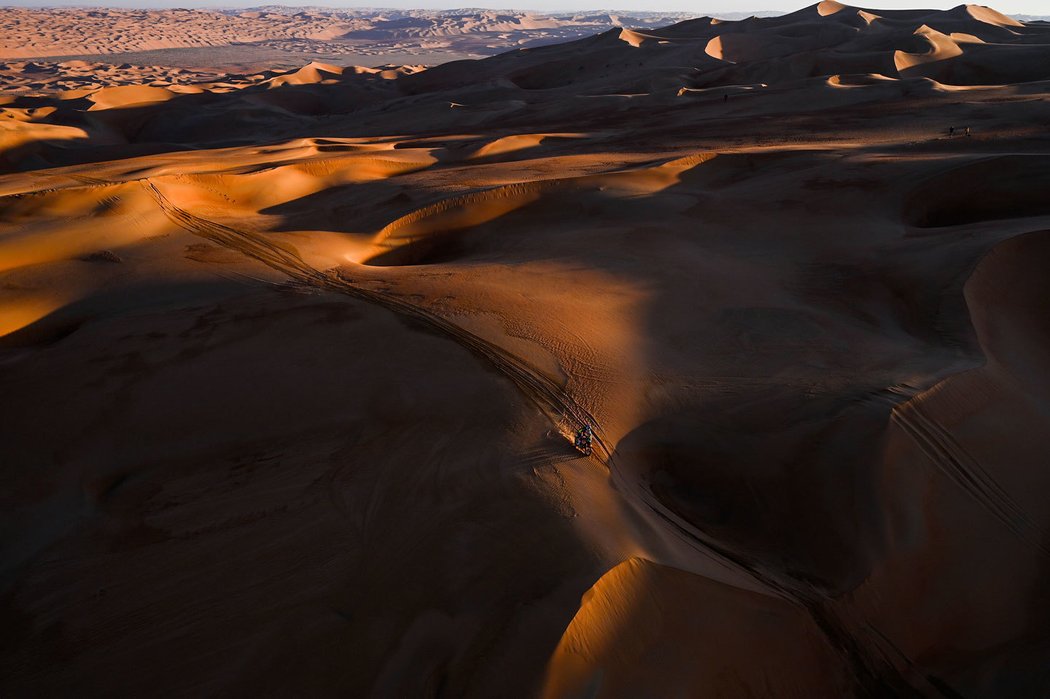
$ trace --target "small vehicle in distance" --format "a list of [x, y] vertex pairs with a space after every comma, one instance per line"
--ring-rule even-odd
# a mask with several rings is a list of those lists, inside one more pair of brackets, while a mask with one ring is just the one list
[[593, 431], [589, 425], [585, 425], [576, 431], [574, 439], [574, 445], [576, 449], [586, 456], [591, 456], [593, 449]]

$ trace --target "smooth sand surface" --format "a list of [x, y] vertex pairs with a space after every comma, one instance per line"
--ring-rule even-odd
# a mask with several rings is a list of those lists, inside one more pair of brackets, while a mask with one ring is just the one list
[[[1050, 265], [1050, 28], [971, 5], [944, 11], [859, 9], [828, 1], [779, 17], [618, 28], [577, 41], [436, 66], [357, 67], [321, 62], [239, 75], [204, 66], [184, 80], [160, 67], [140, 81], [91, 76], [105, 65], [20, 63], [11, 74], [79, 73], [67, 86], [0, 92], [0, 616], [2, 696], [280, 695], [410, 697], [1045, 697], [1050, 690], [1050, 366], [1046, 268]], [[584, 422], [598, 435], [592, 457], [577, 454], [568, 438]]]

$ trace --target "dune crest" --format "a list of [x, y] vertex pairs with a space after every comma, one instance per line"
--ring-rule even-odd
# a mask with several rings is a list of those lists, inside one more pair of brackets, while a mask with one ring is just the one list
[[717, 36], [709, 40], [705, 47], [705, 53], [711, 57], [720, 60], [725, 60], [723, 53], [722, 36]]
[[977, 20], [985, 23], [1003, 27], [1023, 27], [1024, 25], [1020, 22], [989, 7], [980, 5], [965, 5], [967, 14]]
[[[974, 6], [869, 12], [828, 0], [784, 15], [674, 21], [656, 13], [546, 15], [494, 10], [11, 10], [4, 14], [27, 57], [0, 61], [0, 614], [0, 696], [675, 697], [1044, 697], [1050, 657], [1050, 441], [1050, 322], [1046, 313], [1050, 256], [1050, 28]], [[171, 63], [111, 56], [150, 43], [182, 42]]]
[[270, 87], [278, 87], [285, 84], [294, 85], [321, 84], [328, 81], [337, 82], [345, 70], [340, 67], [317, 62], [312, 62], [292, 73], [276, 77], [268, 81]]
[[622, 29], [619, 34], [619, 38], [623, 41], [636, 48], [641, 46], [647, 38], [637, 32], [627, 29]]
[[833, 15], [841, 11], [855, 9], [834, 0], [821, 0], [816, 6], [817, 13], [823, 17]]
[[166, 88], [157, 87], [128, 85], [124, 86], [106, 87], [91, 93], [87, 98], [93, 103], [91, 109], [96, 110], [115, 109], [167, 101], [175, 97], [176, 93]]
[[961, 55], [963, 51], [956, 40], [926, 25], [922, 26], [915, 30], [915, 35], [923, 37], [930, 44], [930, 50], [925, 53], [907, 53], [903, 51], [894, 52], [894, 63], [898, 71], [905, 71], [915, 66], [949, 59]]
[[[778, 601], [712, 583], [702, 578], [633, 558], [608, 571], [583, 597], [580, 608], [561, 640], [549, 666], [542, 698], [574, 697], [612, 686], [620, 693], [642, 692], [657, 683], [668, 692], [710, 693], [718, 695], [740, 692], [762, 692], [772, 675], [781, 683], [786, 672], [798, 671], [789, 683], [795, 696], [827, 696], [845, 691], [845, 678], [833, 672], [822, 676], [809, 670], [815, 664], [833, 664], [833, 651], [821, 642], [819, 632], [803, 614]], [[733, 657], [740, 655], [740, 644], [751, 646], [752, 664], [747, 667], [734, 665]]]

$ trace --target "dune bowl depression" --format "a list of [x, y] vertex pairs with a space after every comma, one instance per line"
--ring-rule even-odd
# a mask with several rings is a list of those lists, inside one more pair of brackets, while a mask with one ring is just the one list
[[[83, 26], [125, 32], [117, 49], [60, 22], [1, 8], [7, 24], [40, 33], [0, 59], [0, 696], [712, 697], [1050, 697], [1050, 26], [970, 4], [947, 10], [863, 10], [828, 0], [783, 16], [648, 23], [606, 18], [572, 20], [597, 32], [566, 42], [558, 20], [521, 15], [415, 20], [414, 36], [504, 35], [491, 58], [368, 66], [305, 60], [294, 67], [232, 69], [196, 52], [182, 63], [129, 64], [106, 54], [284, 40], [284, 55], [339, 51], [373, 31], [317, 13], [156, 19], [149, 34], [134, 35], [135, 17], [83, 14]], [[166, 23], [191, 22], [186, 44], [165, 44]], [[589, 456], [572, 445], [583, 426], [594, 430]]]

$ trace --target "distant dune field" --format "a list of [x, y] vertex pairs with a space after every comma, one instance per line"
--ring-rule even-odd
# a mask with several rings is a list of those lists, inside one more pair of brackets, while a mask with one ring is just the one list
[[[0, 696], [705, 697], [1050, 697], [1050, 281], [1050, 27], [970, 4], [945, 11], [860, 9], [827, 0], [786, 15], [740, 19], [500, 14], [17, 10], [5, 9], [0, 127]], [[115, 62], [114, 53], [195, 50], [200, 61]], [[491, 57], [443, 62], [385, 60], [426, 50]], [[375, 61], [318, 60], [310, 51], [365, 50]], [[590, 456], [571, 446], [584, 424], [596, 434]]]
[[686, 15], [670, 13], [586, 13], [546, 15], [516, 11], [468, 10], [437, 11], [417, 10], [348, 10], [272, 7], [244, 10], [140, 10], [109, 8], [8, 8], [0, 8], [0, 59], [50, 58], [51, 62], [109, 57], [111, 62], [158, 63], [180, 67], [271, 67], [306, 63], [312, 60], [335, 61], [438, 63], [462, 58], [492, 55], [512, 48], [554, 43], [604, 31], [620, 24], [655, 27], [686, 19]]
[[594, 34], [625, 24], [655, 27], [686, 19], [685, 15], [649, 13], [589, 13], [550, 15], [513, 11], [344, 10], [270, 7], [253, 10], [155, 10], [54, 8], [50, 9], [0, 8], [0, 90], [34, 92], [163, 81], [176, 83], [197, 82], [228, 73], [253, 73], [296, 68], [310, 62], [374, 65], [387, 64], [433, 64], [491, 55], [514, 48], [543, 45]]

